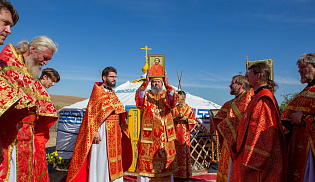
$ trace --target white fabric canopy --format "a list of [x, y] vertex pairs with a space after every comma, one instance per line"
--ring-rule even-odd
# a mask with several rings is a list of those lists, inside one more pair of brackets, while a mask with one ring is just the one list
[[[65, 159], [70, 159], [72, 156], [72, 151], [73, 151], [77, 135], [88, 103], [89, 99], [85, 100], [63, 108], [59, 111], [60, 115], [58, 130], [56, 149], [57, 149], [59, 156]], [[186, 92], [186, 103], [194, 109], [196, 117], [199, 122], [204, 124], [209, 129], [209, 115], [208, 111], [211, 109], [219, 109], [222, 107], [215, 103], [197, 96], [192, 95]], [[137, 90], [143, 82], [132, 83], [128, 81], [113, 89], [119, 99], [125, 107], [128, 112], [130, 108], [136, 108], [135, 97], [136, 90]], [[177, 87], [172, 87], [177, 91]], [[150, 84], [147, 89], [150, 90]]]

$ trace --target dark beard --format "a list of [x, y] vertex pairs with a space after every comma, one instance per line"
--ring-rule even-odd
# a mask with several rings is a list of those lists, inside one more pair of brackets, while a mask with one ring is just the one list
[[230, 93], [230, 95], [237, 95], [238, 93], [239, 92], [235, 90], [231, 90]]
[[116, 82], [113, 83], [113, 84], [108, 80], [106, 78], [106, 82], [107, 86], [112, 87], [110, 88], [114, 88], [116, 86]]

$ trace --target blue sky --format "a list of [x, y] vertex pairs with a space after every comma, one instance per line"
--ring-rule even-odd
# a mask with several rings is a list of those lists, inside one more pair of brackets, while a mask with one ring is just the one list
[[282, 100], [281, 94], [297, 92], [306, 87], [299, 82], [300, 78], [296, 64], [297, 59], [304, 53], [315, 52], [315, 2], [308, 0], [252, 0], [247, 1], [207, 0], [92, 0], [88, 1], [76, 0], [11, 0], [20, 15], [20, 20], [13, 28], [5, 43], [15, 44], [22, 40], [30, 40], [39, 35], [47, 35], [59, 44], [59, 50], [44, 68], [49, 67], [55, 68], [61, 74], [61, 81], [48, 90], [50, 94], [76, 96], [89, 98], [94, 82], [101, 80], [99, 69], [103, 70], [106, 66], [114, 66], [118, 71], [117, 85], [137, 79], [143, 74], [141, 70], [145, 63], [145, 51], [140, 49], [146, 46], [153, 49], [147, 54], [165, 54], [167, 72], [170, 84], [178, 86], [177, 71], [183, 71], [182, 84], [182, 89], [190, 93], [212, 101], [221, 105], [226, 101], [233, 98], [229, 93], [229, 86], [232, 76], [240, 73], [245, 74], [245, 61], [247, 55], [249, 61], [264, 59], [274, 59], [275, 80], [279, 87], [276, 94], [279, 104]]

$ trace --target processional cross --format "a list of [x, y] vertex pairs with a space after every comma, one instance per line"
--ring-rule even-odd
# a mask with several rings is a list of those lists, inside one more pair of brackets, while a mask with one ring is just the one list
[[152, 50], [152, 48], [148, 48], [146, 45], [145, 48], [140, 48], [146, 50], [146, 57], [145, 55], [146, 61], [146, 65], [147, 63], [148, 57], [147, 56], [147, 52], [148, 50]]

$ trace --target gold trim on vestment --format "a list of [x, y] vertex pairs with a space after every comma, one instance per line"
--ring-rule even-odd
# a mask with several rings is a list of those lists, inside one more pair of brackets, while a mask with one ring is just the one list
[[[9, 147], [8, 156], [8, 168], [7, 175], [5, 181], [6, 182], [9, 180], [10, 174], [11, 170], [10, 172], [11, 168], [11, 161], [10, 163], [11, 159], [11, 156], [14, 146], [16, 142], [16, 139], [14, 139], [14, 140]], [[17, 177], [16, 175], [16, 179], [18, 179]], [[17, 156], [17, 153], [16, 154]]]
[[[17, 177], [19, 176], [19, 172], [18, 168], [19, 164], [18, 156], [19, 152], [18, 143], [18, 139], [15, 144], [16, 152], [16, 167], [15, 165], [16, 171], [16, 179], [20, 179]], [[16, 135], [17, 137], [17, 134]]]
[[143, 172], [138, 172], [139, 175], [147, 177], [152, 177], [150, 178], [157, 177], [164, 177], [170, 175], [171, 175], [176, 171], [178, 170], [174, 170], [174, 171], [169, 172], [161, 174], [162, 175], [156, 174], [150, 174]]
[[18, 54], [16, 51], [14, 46], [10, 43], [7, 45], [9, 45], [12, 51], [16, 58], [18, 58], [18, 59], [20, 62], [21, 63], [25, 65], [23, 61], [22, 63], [21, 60], [24, 60], [22, 58], [22, 54]]
[[157, 177], [163, 177], [171, 175], [177, 171], [179, 169], [175, 168], [178, 169], [170, 172], [167, 172], [162, 174], [158, 174], [154, 173], [156, 174], [151, 174], [143, 172], [137, 172], [139, 175], [147, 177], [152, 177], [150, 178]]
[[152, 144], [153, 142], [154, 141], [142, 139], [141, 142], [141, 143]]
[[31, 181], [31, 175], [32, 177], [31, 173], [32, 175], [31, 170], [32, 172], [33, 171], [32, 166], [33, 166], [32, 164], [33, 148], [33, 140], [34, 142], [32, 127], [29, 127], [31, 135], [31, 137], [29, 143], [29, 150], [30, 148], [29, 153], [29, 170], [30, 172], [28, 173], [29, 175], [29, 181]]
[[20, 121], [20, 123], [32, 125], [35, 123], [31, 122]]
[[22, 98], [22, 96], [18, 94], [19, 95], [17, 95], [13, 98], [0, 108], [0, 116], [2, 116], [2, 114], [3, 114], [15, 103], [20, 99]]
[[303, 112], [310, 112], [310, 107], [303, 107], [299, 106], [301, 107], [294, 106], [290, 105], [292, 106], [288, 106], [288, 109], [293, 110], [293, 111], [297, 109]]
[[7, 66], [3, 68], [4, 72], [5, 72], [9, 70], [10, 70], [22, 73], [34, 79], [32, 75], [26, 70], [15, 66]]
[[225, 119], [227, 124], [228, 124], [228, 126], [230, 129], [232, 133], [234, 140], [236, 140], [236, 132], [231, 122], [228, 117]]
[[315, 92], [313, 92], [309, 90], [304, 90], [306, 91], [302, 91], [298, 96], [304, 96], [308, 97], [315, 98]]
[[58, 117], [58, 115], [56, 114], [52, 114], [42, 113], [38, 113], [38, 115], [43, 116], [54, 117]]
[[261, 170], [250, 165], [243, 163], [243, 165], [256, 170], [260, 172]]
[[152, 126], [151, 128], [146, 128], [148, 127], [144, 128], [143, 129], [143, 130], [148, 131], [152, 131], [153, 130]]
[[253, 146], [245, 145], [245, 149], [252, 151], [265, 156], [268, 157], [272, 154], [271, 153], [264, 151], [260, 149], [254, 148]]
[[51, 98], [47, 96], [38, 94], [38, 93], [33, 91], [32, 89], [23, 87], [19, 87], [26, 93], [33, 94], [36, 98], [41, 100], [50, 101], [51, 103]]
[[48, 173], [48, 170], [45, 171], [36, 179], [40, 180], [40, 178], [41, 178], [46, 174]]
[[235, 115], [237, 116], [239, 121], [241, 120], [242, 115], [235, 103], [236, 102], [232, 102], [231, 106], [233, 111], [234, 111]]
[[[225, 143], [225, 146], [227, 147], [225, 147], [230, 155], [231, 157], [232, 154], [230, 150], [229, 149], [227, 142], [227, 137], [226, 139], [225, 135], [221, 135], [223, 138], [223, 143]], [[219, 128], [221, 127], [217, 127], [217, 128], [221, 134], [222, 133], [223, 133], [221, 129]]]

